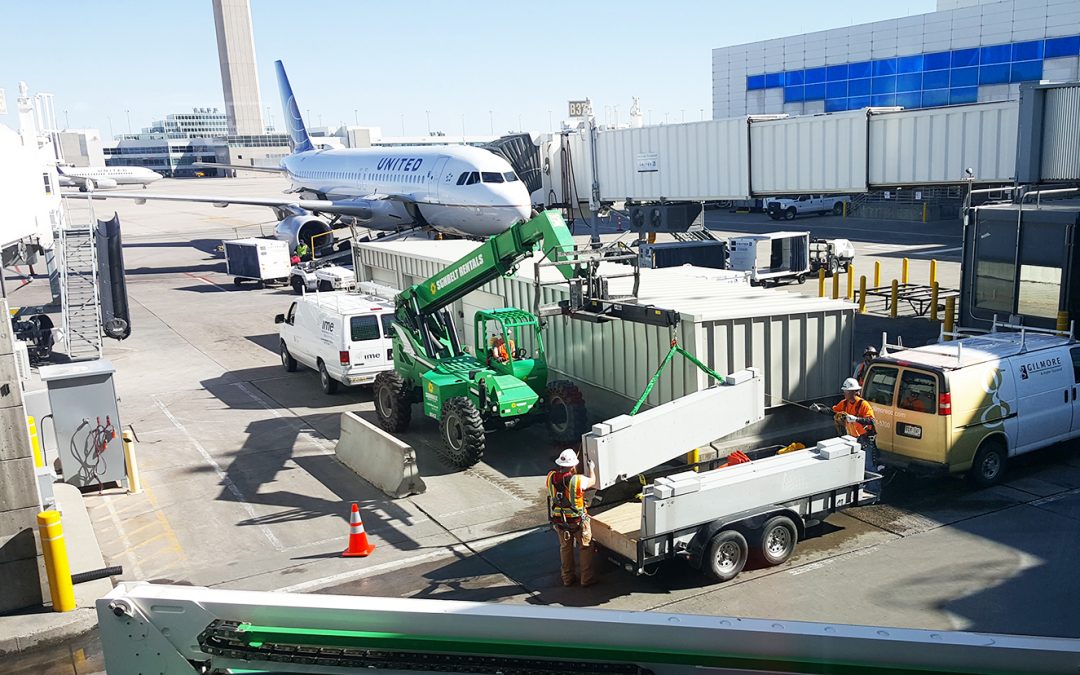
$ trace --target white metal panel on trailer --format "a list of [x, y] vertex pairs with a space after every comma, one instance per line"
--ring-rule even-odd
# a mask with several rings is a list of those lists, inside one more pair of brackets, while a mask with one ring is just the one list
[[875, 186], [889, 186], [963, 182], [966, 168], [971, 168], [979, 182], [1011, 181], [1015, 173], [1018, 118], [1018, 101], [1002, 102], [894, 112], [877, 113], [870, 115], [869, 182]]
[[661, 198], [672, 200], [749, 199], [749, 148], [746, 117], [719, 120], [602, 131], [598, 132], [597, 161], [601, 198], [607, 200], [657, 200]]
[[[641, 269], [640, 302], [679, 311], [683, 319], [673, 333], [681, 345], [718, 373], [730, 373], [750, 367], [759, 369], [765, 382], [765, 407], [834, 395], [839, 382], [850, 375], [855, 306], [850, 303], [708, 279], [710, 271], [692, 268]], [[617, 394], [629, 403], [637, 399], [670, 348], [672, 333], [665, 328], [617, 320], [598, 324], [562, 317], [551, 317], [543, 333], [550, 366], [564, 376]], [[419, 279], [430, 277], [478, 246], [476, 242], [415, 240], [358, 244], [356, 248], [357, 269], [384, 275], [388, 269]], [[676, 358], [660, 377], [647, 402], [654, 406], [707, 387], [712, 381], [686, 359]], [[499, 278], [480, 289], [504, 298], [504, 304], [532, 311], [534, 302], [533, 265], [526, 260], [514, 276]], [[569, 298], [564, 285], [543, 288], [541, 304], [549, 304]], [[611, 284], [612, 293], [629, 292], [630, 279], [614, 279]], [[612, 263], [601, 270], [624, 274], [627, 268]], [[545, 281], [558, 276], [553, 268], [546, 268]]]
[[834, 114], [806, 116], [775, 120], [752, 121], [750, 125], [750, 143], [751, 189], [754, 194], [786, 194], [820, 192], [865, 192], [867, 187], [866, 155], [867, 149], [867, 110], [861, 110]]

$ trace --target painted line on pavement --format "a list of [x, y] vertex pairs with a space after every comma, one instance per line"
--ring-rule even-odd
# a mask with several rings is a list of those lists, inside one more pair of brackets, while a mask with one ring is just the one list
[[285, 547], [265, 523], [258, 522], [258, 515], [235, 483], [212, 457], [205, 448], [169, 410], [161, 400], [154, 396], [153, 400], [174, 426], [184, 434], [207, 464], [214, 470], [225, 487], [241, 505], [271, 545], [278, 551], [283, 551]]
[[185, 275], [209, 285], [223, 292], [228, 292], [228, 290], [209, 280], [204, 277], [194, 274], [190, 272], [184, 272]]

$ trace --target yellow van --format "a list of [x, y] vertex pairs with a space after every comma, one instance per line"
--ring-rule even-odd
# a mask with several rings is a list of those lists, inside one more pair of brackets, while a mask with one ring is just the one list
[[973, 483], [982, 487], [1000, 481], [1009, 458], [1080, 435], [1080, 402], [1076, 401], [1080, 382], [1080, 343], [1053, 331], [995, 329], [988, 334], [886, 353], [871, 363], [864, 380], [863, 397], [872, 404], [876, 419], [877, 443], [883, 464], [915, 473], [966, 474]]

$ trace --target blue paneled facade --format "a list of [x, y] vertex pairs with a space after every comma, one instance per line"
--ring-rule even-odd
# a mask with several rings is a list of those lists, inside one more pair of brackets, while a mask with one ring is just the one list
[[906, 108], [921, 108], [977, 102], [979, 86], [1034, 81], [1042, 78], [1044, 59], [1080, 55], [1080, 35], [946, 51], [746, 76], [747, 91], [782, 88], [785, 103], [824, 101], [826, 112], [835, 112], [871, 106], [902, 106]]

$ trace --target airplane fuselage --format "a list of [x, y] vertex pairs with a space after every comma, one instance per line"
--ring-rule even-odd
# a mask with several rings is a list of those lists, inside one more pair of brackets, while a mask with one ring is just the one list
[[59, 168], [59, 185], [69, 187], [74, 186], [83, 187], [88, 181], [92, 181], [97, 187], [113, 187], [117, 185], [148, 185], [162, 178], [162, 175], [147, 168], [131, 166], [99, 167], [71, 167], [65, 166]]
[[[516, 222], [529, 217], [531, 206], [529, 193], [508, 162], [489, 151], [468, 146], [444, 146], [422, 147], [409, 146], [371, 149], [316, 150], [292, 154], [281, 161], [294, 191], [337, 202], [354, 200], [364, 208], [370, 208], [370, 217], [364, 225], [377, 229], [394, 229], [410, 224], [427, 224], [439, 230], [467, 236], [488, 236], [502, 232]], [[422, 217], [416, 218], [413, 209]]]

